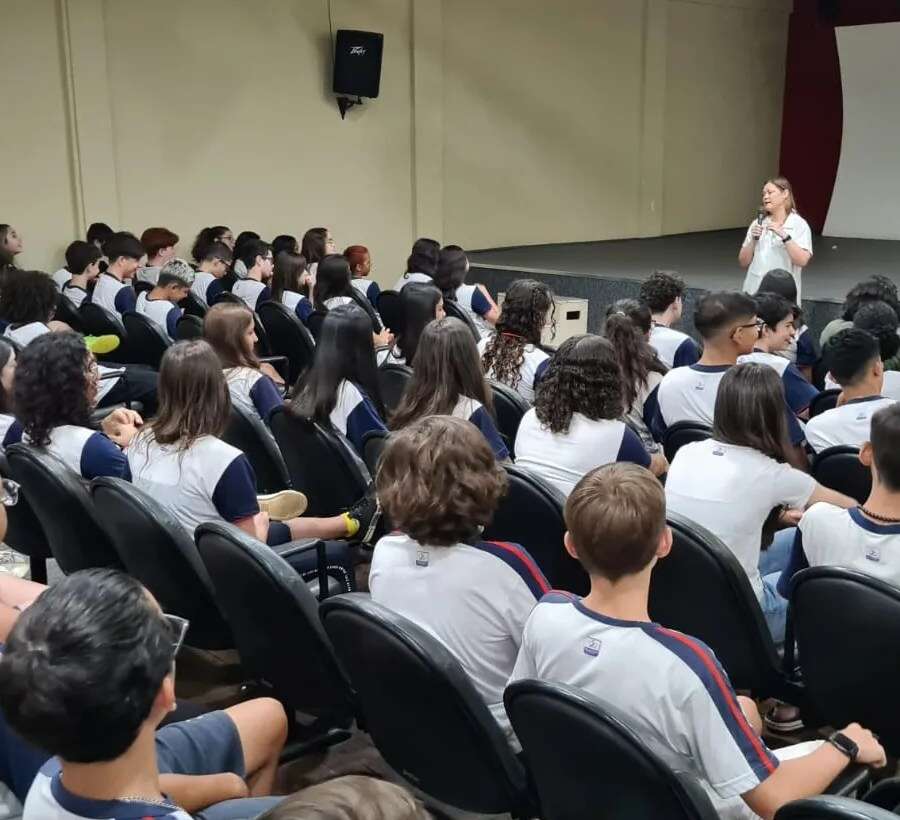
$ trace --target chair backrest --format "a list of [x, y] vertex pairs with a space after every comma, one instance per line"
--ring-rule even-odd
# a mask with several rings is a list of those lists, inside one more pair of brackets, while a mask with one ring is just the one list
[[126, 571], [141, 582], [152, 593], [164, 611], [182, 616], [191, 621], [186, 641], [189, 645], [210, 650], [232, 648], [235, 641], [214, 600], [212, 585], [195, 545], [187, 530], [160, 505], [129, 482], [122, 479], [101, 476], [91, 483], [91, 493], [97, 517], [110, 539]]
[[841, 392], [841, 388], [834, 388], [821, 391], [818, 395], [813, 398], [809, 406], [809, 417], [812, 418], [828, 410], [835, 408], [837, 404], [837, 400]]
[[176, 337], [178, 341], [199, 338], [203, 338], [203, 320], [199, 317], [194, 315], [184, 314], [179, 319], [176, 325]]
[[162, 358], [166, 350], [172, 345], [172, 341], [166, 332], [154, 321], [147, 316], [133, 311], [123, 313], [122, 321], [128, 336], [129, 345], [130, 361], [139, 364], [143, 364], [158, 370]]
[[67, 324], [74, 330], [78, 332], [84, 332], [83, 321], [82, 317], [74, 303], [65, 295], [65, 294], [61, 294], [58, 300], [54, 318]]
[[308, 497], [307, 516], [328, 516], [338, 514], [356, 502], [365, 492], [371, 480], [365, 465], [348, 442], [336, 432], [317, 423], [299, 417], [278, 407], [270, 417], [270, 425], [285, 461], [293, 489], [301, 491]]
[[444, 309], [447, 316], [459, 319], [465, 323], [472, 333], [477, 344], [481, 340], [481, 335], [469, 314], [454, 300], [444, 299]]
[[664, 453], [669, 463], [673, 460], [678, 450], [686, 444], [707, 439], [712, 436], [712, 430], [708, 426], [692, 421], [681, 421], [675, 423], [666, 430], [663, 443]]
[[269, 684], [280, 701], [295, 709], [338, 712], [351, 716], [351, 690], [335, 659], [332, 649], [319, 620], [316, 599], [298, 573], [268, 546], [250, 537], [234, 526], [222, 522], [200, 525], [196, 533], [198, 551], [214, 587], [216, 600], [230, 626], [243, 667], [254, 679]]
[[289, 474], [282, 455], [271, 433], [257, 416], [232, 403], [229, 423], [223, 435], [223, 440], [244, 452], [251, 464], [256, 475], [258, 494], [268, 494], [291, 487]]
[[307, 317], [306, 323], [309, 330], [315, 341], [318, 342], [326, 313], [325, 311], [315, 310]]
[[7, 449], [7, 457], [13, 478], [19, 482], [46, 535], [52, 553], [63, 572], [67, 574], [83, 569], [97, 567], [121, 567], [121, 563], [105, 531], [99, 523], [87, 488], [83, 480], [54, 456], [41, 449], [22, 444], [14, 444]]
[[[20, 492], [17, 504], [6, 508], [7, 530], [3, 541], [15, 551], [42, 562], [52, 557], [47, 537], [24, 492]], [[0, 449], [0, 476], [17, 480], [8, 462], [5, 452]]]
[[315, 342], [312, 335], [299, 319], [294, 312], [281, 303], [270, 301], [259, 306], [259, 317], [267, 333], [272, 352], [286, 357], [289, 365], [288, 384], [294, 384], [311, 365], [314, 357], [315, 349]]
[[399, 404], [403, 393], [412, 376], [412, 368], [404, 364], [387, 362], [378, 367], [377, 376], [379, 390], [386, 410], [393, 411]]
[[565, 499], [557, 488], [526, 468], [512, 464], [504, 464], [508, 480], [508, 491], [500, 501], [491, 522], [482, 533], [485, 540], [506, 541], [519, 544], [530, 554], [553, 587], [582, 595], [589, 593], [590, 582], [581, 565], [566, 552], [563, 543], [563, 536], [566, 530], [563, 514]]
[[377, 303], [377, 308], [385, 326], [389, 328], [396, 336], [402, 333], [404, 328], [404, 312], [402, 306], [400, 294], [396, 291], [392, 290], [384, 290], [380, 292]]
[[117, 361], [127, 360], [125, 356], [128, 340], [126, 330], [119, 316], [98, 304], [91, 302], [85, 302], [78, 308], [84, 332], [93, 335], [117, 335], [122, 342], [115, 352]]
[[148, 293], [153, 290], [154, 284], [150, 282], [138, 279], [134, 279], [132, 282], [132, 286], [136, 294], [144, 293]]
[[388, 764], [427, 794], [454, 807], [481, 814], [509, 813], [521, 817], [527, 810], [525, 771], [513, 754], [502, 731], [456, 658], [434, 637], [411, 622], [372, 601], [368, 595], [353, 593], [328, 598], [319, 605], [322, 621], [336, 653], [353, 686], [367, 731]]
[[897, 816], [895, 813], [859, 800], [832, 795], [822, 795], [790, 802], [777, 811], [774, 820], [896, 820]]
[[649, 614], [654, 621], [702, 640], [711, 647], [727, 672], [735, 688], [749, 690], [762, 697], [774, 695], [773, 687], [779, 675], [779, 659], [763, 614], [746, 574], [734, 554], [713, 534], [685, 517], [669, 512], [666, 518], [674, 536], [671, 553], [654, 567], [650, 585]]
[[181, 304], [184, 309], [184, 314], [195, 316], [202, 319], [205, 315], [209, 308], [206, 302], [201, 298], [191, 289]]
[[508, 449], [511, 457], [514, 457], [514, 444], [517, 432], [523, 416], [530, 407], [527, 401], [515, 390], [499, 382], [489, 379], [488, 382], [491, 388], [495, 415], [498, 430]]
[[859, 722], [877, 734], [890, 755], [900, 755], [900, 713], [895, 704], [896, 694], [900, 688], [900, 655], [891, 648], [900, 644], [900, 588], [849, 568], [821, 566], [801, 571], [792, 580], [791, 610], [798, 655], [810, 701], [828, 725], [843, 726], [852, 721]]
[[363, 460], [371, 476], [375, 477], [379, 460], [383, 451], [387, 444], [390, 435], [387, 431], [379, 430], [371, 430], [364, 434], [363, 439]]
[[852, 497], [861, 503], [865, 502], [871, 491], [872, 479], [870, 470], [859, 461], [859, 450], [855, 447], [840, 445], [823, 450], [814, 457], [811, 468], [812, 475], [822, 485]]
[[684, 773], [676, 773], [644, 744], [632, 729], [615, 716], [611, 708], [574, 687], [531, 680], [521, 680], [510, 685], [504, 694], [507, 712], [520, 742], [539, 797], [542, 819], [547, 820], [593, 820], [601, 815], [606, 820], [632, 820], [636, 818], [665, 818], [669, 820], [715, 820], [718, 816], [709, 798], [697, 780]]

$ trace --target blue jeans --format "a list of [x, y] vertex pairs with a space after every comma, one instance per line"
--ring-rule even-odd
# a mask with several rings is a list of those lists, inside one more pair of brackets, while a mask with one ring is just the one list
[[780, 646], [784, 642], [788, 601], [778, 593], [776, 588], [782, 572], [788, 564], [797, 528], [791, 527], [777, 532], [770, 547], [761, 553], [758, 565], [763, 585], [763, 598], [760, 602], [769, 629], [776, 644]]

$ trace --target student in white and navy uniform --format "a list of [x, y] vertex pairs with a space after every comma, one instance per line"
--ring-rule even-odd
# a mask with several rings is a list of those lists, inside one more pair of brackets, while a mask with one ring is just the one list
[[273, 270], [273, 257], [270, 245], [260, 240], [253, 240], [244, 244], [238, 255], [238, 261], [242, 262], [246, 268], [246, 274], [237, 280], [232, 287], [232, 293], [242, 299], [251, 310], [256, 311], [260, 304], [272, 300], [271, 291], [267, 284], [271, 278]]
[[390, 334], [384, 326], [379, 315], [373, 306], [352, 285], [350, 266], [342, 254], [328, 254], [319, 264], [314, 295], [314, 306], [321, 315], [338, 307], [354, 304], [363, 310], [369, 318], [372, 327], [373, 341], [376, 347], [386, 347], [391, 341]]
[[812, 381], [812, 370], [821, 356], [807, 325], [803, 323], [803, 315], [797, 304], [797, 285], [792, 273], [783, 269], [774, 269], [767, 272], [760, 283], [757, 296], [767, 293], [777, 294], [788, 300], [794, 312], [795, 335], [783, 350], [773, 350], [796, 366], [807, 381]]
[[491, 392], [483, 374], [476, 344], [467, 326], [458, 319], [447, 317], [429, 323], [422, 332], [417, 347], [413, 374], [390, 420], [391, 429], [400, 429], [427, 415], [450, 415], [467, 420], [479, 428], [500, 461], [509, 458], [509, 450], [494, 421]]
[[885, 373], [878, 342], [869, 332], [855, 328], [848, 328], [837, 333], [827, 341], [823, 352], [824, 360], [830, 372], [840, 383], [842, 392], [838, 398], [838, 406], [821, 413], [810, 420], [806, 432], [808, 444], [813, 451], [820, 452], [828, 448], [842, 445], [860, 447], [868, 440], [871, 417], [881, 408], [895, 404], [895, 400], [882, 395]]
[[442, 319], [445, 315], [442, 295], [434, 285], [415, 283], [400, 292], [400, 305], [402, 312], [402, 327], [397, 334], [384, 363], [404, 364], [409, 366], [413, 365], [420, 337], [426, 325], [436, 319]]
[[223, 280], [232, 261], [231, 249], [222, 242], [212, 242], [197, 250], [202, 257], [199, 262], [190, 291], [204, 304], [208, 306], [215, 304], [224, 289]]
[[464, 284], [469, 268], [469, 261], [462, 248], [455, 245], [448, 245], [441, 249], [434, 279], [435, 284], [442, 292], [445, 299], [455, 301], [472, 320], [482, 337], [491, 334], [500, 314], [499, 309], [484, 286]]
[[273, 301], [279, 302], [284, 305], [296, 315], [299, 320], [305, 324], [314, 309], [311, 300], [300, 291], [304, 288], [309, 286], [309, 278], [306, 272], [307, 263], [303, 256], [289, 251], [282, 251], [275, 259], [271, 288]]
[[140, 237], [148, 260], [145, 265], [138, 269], [135, 276], [136, 280], [154, 285], [158, 284], [158, 278], [162, 268], [175, 258], [175, 247], [179, 240], [179, 236], [165, 227], [152, 227], [145, 230]]
[[143, 291], [138, 295], [135, 311], [146, 316], [158, 325], [173, 339], [177, 337], [177, 324], [184, 312], [177, 304], [187, 297], [194, 278], [194, 271], [186, 261], [179, 259], [173, 259], [165, 264], [159, 272], [156, 285], [150, 292]]
[[505, 473], [496, 464], [492, 451], [468, 423], [449, 416], [432, 416], [413, 423], [391, 436], [380, 463], [376, 490], [386, 514], [398, 531], [379, 540], [374, 550], [369, 581], [373, 600], [409, 619], [435, 637], [457, 658], [491, 711], [511, 739], [512, 734], [503, 705], [503, 692], [514, 665], [524, 625], [537, 600], [550, 589], [547, 580], [531, 556], [517, 544], [483, 541], [478, 534], [492, 517], [506, 485]]
[[12, 394], [17, 361], [15, 350], [7, 341], [0, 339], [0, 447], [5, 448], [10, 444], [21, 440], [22, 432], [21, 423], [16, 420], [13, 414], [12, 403]]
[[52, 281], [44, 272], [20, 270], [16, 269], [8, 275], [0, 296], [0, 318], [5, 325], [3, 335], [22, 347], [26, 345], [35, 338], [48, 332], [70, 330], [66, 323], [52, 320], [59, 297], [59, 293]]
[[93, 303], [119, 315], [135, 309], [136, 295], [131, 282], [144, 257], [144, 250], [139, 240], [132, 233], [120, 232], [113, 235], [105, 247], [109, 262], [108, 269], [97, 277], [91, 299]]
[[543, 333], [554, 305], [552, 291], [544, 284], [531, 279], [513, 281], [508, 290], [493, 334], [483, 337], [478, 345], [485, 374], [515, 390], [531, 405], [534, 401], [536, 386], [545, 373], [551, 357], [539, 347]]
[[76, 308], [89, 299], [88, 288], [96, 279], [99, 274], [102, 251], [93, 243], [78, 240], [70, 244], [66, 251], [66, 267], [54, 275], [54, 279], [62, 294], [68, 298]]
[[651, 311], [653, 324], [648, 342], [655, 349], [660, 360], [667, 368], [680, 367], [696, 363], [700, 356], [699, 347], [690, 336], [672, 327], [682, 319], [683, 307], [683, 300], [686, 288], [684, 281], [673, 271], [658, 270], [653, 272], [640, 286], [640, 301], [646, 304]]
[[[811, 793], [802, 788], [806, 782], [828, 782], [851, 762], [827, 744], [790, 764], [793, 775], [786, 771], [770, 779], [781, 763], [750, 723], [759, 723], [759, 715], [751, 699], [738, 697], [712, 650], [699, 640], [651, 622], [647, 611], [652, 568], [671, 551], [672, 537], [666, 523], [666, 506], [662, 486], [647, 472], [632, 465], [618, 464], [598, 468], [580, 481], [566, 503], [566, 550], [581, 561], [591, 578], [591, 593], [582, 599], [567, 593], [549, 592], [534, 609], [526, 625], [519, 654], [510, 682], [529, 678], [573, 686], [598, 699], [672, 769], [696, 776], [722, 818], [770, 816], [785, 802]], [[863, 743], [862, 757], [881, 764], [885, 754], [870, 732], [855, 726], [842, 730]]]
[[783, 641], [787, 601], [776, 593], [776, 584], [788, 557], [793, 533], [784, 529], [770, 548], [776, 551], [777, 561], [766, 563], [767, 575], [763, 577], [760, 571], [763, 526], [772, 510], [780, 506], [801, 510], [818, 501], [825, 500], [847, 507], [856, 502], [818, 484], [813, 477], [787, 463], [787, 435], [779, 380], [773, 368], [753, 363], [734, 366], [724, 375], [718, 392], [712, 438], [682, 446], [671, 463], [666, 482], [666, 497], [668, 509], [695, 521], [722, 541], [739, 560], [759, 601], [776, 643]]
[[360, 245], [352, 245], [345, 249], [343, 254], [350, 267], [352, 278], [351, 285], [377, 310], [380, 289], [377, 282], [369, 278], [372, 270], [372, 259], [367, 247]]
[[440, 244], [433, 239], [421, 237], [414, 242], [411, 253], [407, 260], [406, 271], [398, 280], [394, 287], [395, 292], [400, 292], [409, 283], [433, 284], [440, 252]]

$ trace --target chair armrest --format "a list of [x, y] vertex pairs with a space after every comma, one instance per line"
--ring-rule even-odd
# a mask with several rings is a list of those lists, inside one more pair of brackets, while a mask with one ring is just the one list
[[[313, 549], [317, 552], [317, 577], [315, 581], [308, 582], [309, 588], [315, 588], [317, 597], [321, 600], [337, 592], [343, 591], [343, 587], [335, 579], [328, 575], [327, 568], [327, 557], [325, 540], [310, 538], [290, 542], [272, 547], [278, 555], [286, 559], [290, 556]], [[320, 594], [321, 589], [325, 591], [324, 595]]]
[[279, 556], [286, 558], [293, 555], [315, 547], [321, 543], [324, 550], [324, 542], [316, 538], [308, 538], [289, 542], [271, 547]]
[[259, 357], [260, 362], [268, 363], [271, 364], [286, 381], [289, 377], [289, 364], [287, 356], [269, 356]]
[[[108, 417], [113, 411], [127, 407], [126, 403], [120, 403], [108, 407], [96, 408], [91, 412], [90, 418], [91, 426], [99, 430], [102, 421]], [[131, 408], [140, 414], [143, 412], [143, 404], [140, 402], [131, 402]]]
[[861, 764], [851, 763], [828, 787], [824, 793], [828, 795], [847, 797], [856, 797], [868, 790], [871, 782], [871, 771], [869, 767]]

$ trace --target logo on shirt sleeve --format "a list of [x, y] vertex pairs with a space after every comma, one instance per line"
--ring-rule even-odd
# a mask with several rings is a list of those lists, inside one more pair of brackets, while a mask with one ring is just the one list
[[429, 566], [429, 552], [424, 550], [418, 550], [416, 558], [416, 566], [423, 567]]
[[596, 638], [588, 638], [583, 648], [584, 654], [591, 657], [595, 657], [599, 655], [600, 650], [602, 643], [600, 639]]
[[719, 446], [715, 446], [711, 453], [715, 456], [725, 456], [725, 449]]
[[867, 550], [865, 556], [867, 560], [874, 562], [880, 562], [881, 558], [880, 549], [872, 547]]

